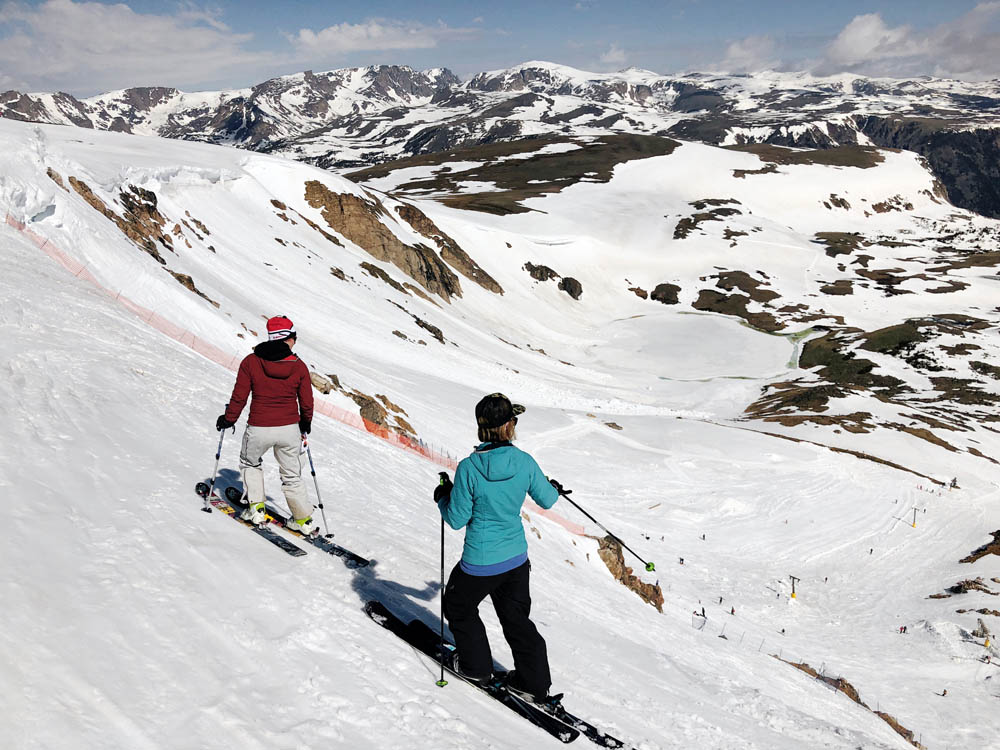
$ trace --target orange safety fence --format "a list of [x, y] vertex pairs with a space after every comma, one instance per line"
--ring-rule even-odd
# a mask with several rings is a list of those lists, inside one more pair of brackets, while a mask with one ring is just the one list
[[[134, 302], [120, 293], [113, 292], [102, 285], [86, 266], [64, 252], [48, 239], [29, 229], [24, 221], [20, 221], [7, 212], [5, 223], [20, 232], [48, 256], [78, 278], [87, 282], [116, 301], [150, 326], [205, 358], [234, 372], [238, 369], [242, 357], [222, 349], [179, 326], [155, 312]], [[341, 423], [369, 433], [376, 437], [397, 447], [425, 458], [443, 467], [454, 470], [458, 463], [452, 456], [431, 447], [422, 441], [367, 420], [356, 413], [335, 405], [321, 398], [315, 398], [315, 411]], [[584, 535], [584, 527], [536, 505], [533, 511], [555, 522], [577, 535]]]

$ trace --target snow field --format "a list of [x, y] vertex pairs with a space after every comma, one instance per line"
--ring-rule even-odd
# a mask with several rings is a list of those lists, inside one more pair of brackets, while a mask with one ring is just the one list
[[[887, 724], [767, 653], [828, 666], [937, 749], [956, 739], [984, 745], [996, 735], [994, 685], [961, 635], [954, 609], [966, 601], [923, 599], [962, 577], [998, 575], [989, 557], [972, 568], [952, 562], [971, 551], [1000, 518], [984, 462], [893, 434], [878, 448], [935, 474], [960, 471], [963, 491], [931, 498], [915, 530], [895, 518], [918, 499], [920, 478], [813, 446], [760, 435], [760, 425], [727, 421], [786, 359], [790, 344], [717, 318], [676, 314], [609, 287], [608, 278], [647, 284], [669, 279], [631, 277], [662, 249], [658, 236], [611, 255], [610, 236], [628, 222], [600, 226], [568, 213], [590, 191], [604, 187], [612, 210], [635, 185], [577, 186], [546, 200], [547, 222], [532, 214], [497, 219], [420, 205], [508, 290], [500, 300], [463, 279], [464, 298], [440, 306], [400, 296], [356, 267], [368, 255], [321, 241], [301, 221], [295, 227], [268, 214], [271, 195], [323, 225], [301, 198], [301, 182], [318, 176], [340, 192], [355, 189], [334, 176], [287, 162], [198, 145], [92, 133], [76, 145], [76, 131], [0, 124], [18, 159], [33, 148], [37, 161], [6, 159], [0, 197], [110, 284], [237, 353], [247, 351], [266, 311], [287, 313], [297, 322], [303, 356], [318, 372], [337, 372], [348, 385], [401, 402], [419, 432], [464, 456], [474, 441], [471, 408], [484, 391], [504, 390], [530, 409], [519, 425], [520, 442], [600, 520], [656, 565], [668, 601], [662, 616], [611, 579], [589, 541], [527, 511], [536, 621], [548, 641], [556, 684], [569, 706], [640, 748], [909, 747]], [[429, 498], [439, 467], [338, 424], [318, 419], [312, 443], [327, 513], [341, 543], [378, 561], [369, 572], [353, 573], [318, 551], [293, 561], [218, 514], [201, 514], [191, 486], [207, 474], [217, 437], [211, 427], [231, 388], [232, 375], [150, 331], [120, 306], [65, 273], [9, 228], [0, 227], [2, 325], [13, 355], [0, 371], [9, 431], [0, 454], [0, 483], [15, 501], [0, 558], [6, 570], [3, 644], [19, 657], [0, 667], [0, 687], [14, 698], [1, 710], [19, 747], [310, 747], [314, 746], [545, 747], [547, 737], [457, 684], [439, 691], [429, 663], [371, 624], [360, 610], [364, 598], [377, 595], [405, 614], [436, 623], [439, 522]], [[223, 305], [218, 311], [183, 289], [90, 208], [43, 176], [48, 164], [112, 196], [124, 179], [155, 190], [170, 218], [189, 210], [213, 232], [204, 243], [165, 257]], [[599, 328], [631, 318], [632, 331], [658, 320], [668, 335], [675, 323], [684, 358], [671, 361], [667, 338], [641, 353], [651, 372], [623, 359], [634, 347]], [[525, 283], [526, 260], [545, 263], [585, 284], [581, 304], [547, 284]], [[426, 337], [388, 297], [440, 326], [460, 346], [401, 342], [390, 330]], [[483, 607], [498, 661], [511, 664], [494, 616]], [[226, 437], [222, 478], [234, 477], [237, 436]], [[858, 438], [816, 429], [818, 441], [856, 447]], [[718, 348], [729, 335], [733, 366], [720, 376]], [[661, 213], [706, 194], [662, 197]], [[460, 534], [447, 534], [448, 567], [460, 554]], [[692, 628], [691, 612], [704, 605], [709, 617], [703, 631]], [[787, 599], [787, 575], [802, 577], [799, 599]], [[336, 264], [361, 283], [348, 285], [329, 275]], [[678, 374], [712, 378], [705, 383], [660, 380]], [[708, 266], [691, 258], [682, 281]], [[823, 255], [798, 239], [808, 263]], [[558, 512], [583, 523], [574, 509], [560, 502]], [[715, 252], [709, 237], [691, 248]], [[767, 424], [768, 432], [809, 435]], [[913, 636], [893, 633], [907, 622]]]

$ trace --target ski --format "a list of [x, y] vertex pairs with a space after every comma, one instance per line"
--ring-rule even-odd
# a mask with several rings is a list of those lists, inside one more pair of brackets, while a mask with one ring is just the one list
[[[322, 536], [306, 537], [300, 534], [291, 527], [288, 522], [289, 519], [274, 508], [268, 505], [266, 509], [266, 515], [269, 523], [284, 528], [304, 542], [308, 543], [322, 551], [342, 559], [347, 567], [351, 569], [370, 566], [371, 561], [337, 544]], [[239, 488], [231, 486], [226, 488], [225, 493], [227, 500], [234, 505], [245, 506], [242, 493]]]
[[[540, 710], [578, 732], [594, 743], [602, 747], [617, 749], [626, 747], [624, 743], [616, 738], [603, 732], [588, 722], [566, 711], [560, 704], [554, 707], [534, 703], [511, 693], [512, 698], [520, 702], [525, 706], [536, 710]], [[415, 620], [408, 625], [412, 632], [423, 631], [420, 637], [437, 645], [440, 640], [438, 634], [424, 622]]]
[[240, 518], [236, 507], [226, 500], [214, 494], [208, 497], [209, 485], [204, 482], [199, 482], [196, 486], [195, 490], [198, 495], [209, 502], [211, 506], [245, 526], [251, 529], [255, 533], [273, 544], [286, 553], [294, 557], [306, 556], [306, 551], [268, 527], [258, 527]]
[[553, 708], [528, 702], [518, 696], [512, 696], [517, 700], [536, 708], [558, 720], [567, 726], [576, 730], [582, 735], [600, 747], [613, 748], [617, 749], [626, 747], [624, 742], [604, 732], [588, 722], [568, 712], [560, 706]]
[[[503, 688], [502, 672], [488, 687], [467, 680], [449, 667], [450, 660], [442, 654], [439, 635], [419, 620], [413, 620], [408, 624], [403, 622], [378, 601], [368, 601], [365, 606], [365, 612], [375, 622], [396, 635], [413, 647], [439, 664], [443, 662], [446, 670], [455, 677], [474, 687], [564, 743], [572, 742], [580, 735], [580, 731], [540, 709], [536, 705], [520, 700]], [[446, 642], [444, 647], [454, 649], [453, 645]]]

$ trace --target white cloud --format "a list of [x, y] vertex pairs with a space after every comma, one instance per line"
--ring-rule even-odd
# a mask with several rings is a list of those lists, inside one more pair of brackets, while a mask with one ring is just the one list
[[442, 23], [432, 26], [385, 19], [374, 19], [358, 24], [342, 23], [317, 31], [302, 29], [290, 39], [300, 53], [309, 54], [319, 53], [328, 57], [335, 57], [341, 54], [359, 51], [373, 51], [427, 49], [437, 47], [440, 41], [469, 36], [477, 30], [448, 27]]
[[997, 30], [997, 22], [1000, 17], [1000, 2], [985, 2], [953, 20], [925, 30], [917, 30], [908, 25], [889, 27], [878, 13], [857, 16], [844, 28], [827, 48], [824, 59], [817, 70], [824, 73], [846, 71], [877, 75], [906, 76], [926, 74], [967, 78], [990, 78], [1000, 74], [1000, 34]]
[[925, 75], [971, 79], [985, 79], [1000, 77], [1000, 0], [979, 3], [971, 10], [950, 21], [919, 30], [910, 25], [889, 26], [878, 12], [856, 16], [824, 47], [808, 60], [792, 57], [783, 49], [791, 40], [765, 36], [750, 36], [736, 41], [728, 46], [725, 59], [716, 65], [721, 69], [737, 72], [766, 69], [807, 69], [822, 75], [849, 72], [875, 76], [906, 77]]
[[29, 86], [46, 89], [57, 88], [86, 93], [131, 85], [158, 85], [181, 86], [202, 81], [211, 76], [219, 77], [275, 64], [273, 54], [251, 52], [245, 48], [252, 35], [235, 33], [219, 20], [216, 14], [187, 5], [173, 15], [142, 14], [132, 11], [127, 5], [67, 0], [47, 0], [37, 5], [9, 2], [0, 7], [0, 27], [10, 30], [0, 38], [0, 66], [9, 76], [24, 80]]
[[776, 43], [772, 37], [765, 35], [750, 36], [732, 43], [728, 46], [725, 60], [720, 64], [723, 70], [735, 72], [757, 71], [776, 68], [779, 64], [776, 58]]
[[619, 66], [624, 64], [626, 60], [626, 53], [618, 44], [612, 43], [609, 47], [607, 51], [600, 56], [600, 62], [605, 65], [615, 66]]

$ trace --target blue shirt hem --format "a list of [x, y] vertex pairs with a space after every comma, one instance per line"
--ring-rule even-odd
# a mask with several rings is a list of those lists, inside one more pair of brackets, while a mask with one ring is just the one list
[[527, 552], [526, 552], [504, 561], [486, 565], [476, 565], [468, 563], [461, 559], [460, 566], [464, 573], [474, 576], [487, 576], [498, 575], [514, 569], [520, 566], [526, 562], [528, 558]]

